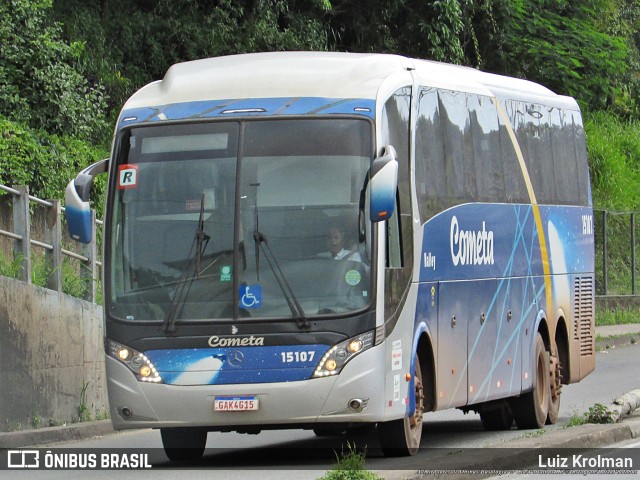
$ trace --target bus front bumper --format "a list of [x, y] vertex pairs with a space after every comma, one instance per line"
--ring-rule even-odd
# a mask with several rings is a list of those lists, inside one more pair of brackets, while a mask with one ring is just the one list
[[[127, 367], [110, 356], [106, 356], [107, 382], [112, 423], [116, 430], [144, 428], [203, 427], [213, 430], [235, 430], [243, 427], [294, 428], [301, 426], [311, 427], [316, 424], [370, 423], [384, 420], [384, 377], [383, 368], [384, 346], [378, 346], [364, 352], [351, 360], [338, 375], [293, 382], [224, 385], [183, 386], [139, 382]], [[215, 411], [214, 404], [216, 397], [233, 397], [254, 398], [258, 399], [258, 409], [250, 411]]]

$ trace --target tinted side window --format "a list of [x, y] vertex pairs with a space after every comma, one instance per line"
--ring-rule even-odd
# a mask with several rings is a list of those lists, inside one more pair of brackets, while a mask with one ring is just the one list
[[549, 204], [587, 205], [588, 201], [588, 171], [582, 126], [579, 113], [535, 104], [506, 100], [505, 106], [522, 152], [538, 203]]
[[508, 125], [503, 117], [499, 115], [501, 153], [503, 164], [503, 176], [505, 184], [505, 201], [509, 203], [529, 203], [529, 197], [525, 182], [522, 174], [519, 160], [509, 132], [509, 127], [514, 126], [517, 122], [518, 117], [522, 115], [518, 110], [518, 104], [514, 102], [497, 99], [501, 104], [509, 120]]
[[476, 196], [475, 169], [473, 165], [472, 145], [470, 131], [470, 122], [465, 93], [439, 90], [439, 107], [441, 114], [441, 122], [444, 139], [445, 171], [447, 176], [448, 196], [448, 206], [472, 201]]
[[495, 102], [491, 97], [440, 90], [424, 87], [419, 92], [418, 114], [416, 120], [415, 155], [416, 185], [421, 221], [425, 222], [428, 218], [449, 207], [468, 202], [513, 202], [527, 199], [524, 183], [518, 174], [518, 161], [507, 131], [498, 114]]
[[441, 125], [438, 93], [435, 88], [421, 88], [418, 95], [418, 112], [416, 120], [415, 145], [415, 161], [416, 185], [421, 221], [423, 222], [448, 206], [447, 195], [448, 191], [444, 149], [444, 138]]
[[468, 106], [470, 117], [472, 142], [473, 146], [473, 164], [477, 190], [477, 201], [486, 202], [503, 202], [505, 198], [505, 186], [502, 163], [499, 125], [497, 111], [493, 100], [489, 97], [474, 95], [468, 95]]
[[579, 193], [579, 197], [580, 205], [591, 205], [589, 169], [587, 159], [586, 141], [584, 127], [580, 113], [576, 111], [567, 112], [567, 117], [571, 116], [573, 120], [573, 136], [576, 159], [576, 164], [578, 183], [580, 188]]

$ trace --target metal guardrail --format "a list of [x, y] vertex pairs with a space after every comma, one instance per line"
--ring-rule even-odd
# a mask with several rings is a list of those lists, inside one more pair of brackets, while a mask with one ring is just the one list
[[594, 209], [594, 224], [596, 268], [596, 295], [603, 297], [618, 296], [639, 297], [637, 281], [640, 273], [640, 265], [638, 261], [638, 255], [640, 248], [639, 235], [640, 222], [636, 222], [638, 211], [616, 211], [601, 209]]
[[[47, 282], [47, 288], [62, 292], [62, 255], [79, 260], [85, 268], [81, 269], [80, 275], [87, 280], [89, 287], [86, 294], [85, 299], [94, 302], [96, 301], [97, 286], [97, 269], [103, 265], [97, 258], [96, 235], [96, 225], [102, 225], [102, 221], [96, 219], [95, 210], [92, 210], [92, 242], [81, 246], [82, 253], [78, 253], [62, 248], [62, 213], [64, 209], [59, 200], [43, 200], [29, 194], [28, 186], [16, 186], [12, 188], [0, 184], [0, 190], [12, 194], [13, 214], [13, 232], [0, 229], [0, 235], [14, 239], [14, 256], [21, 259], [21, 266], [18, 278], [28, 283], [32, 283], [32, 260], [31, 247], [36, 246], [44, 249], [48, 269]], [[45, 237], [42, 241], [31, 238], [31, 220], [30, 205], [31, 201], [46, 207]]]

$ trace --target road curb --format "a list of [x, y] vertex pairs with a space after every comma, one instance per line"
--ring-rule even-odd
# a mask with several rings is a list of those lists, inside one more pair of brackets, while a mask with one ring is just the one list
[[80, 440], [109, 434], [114, 432], [110, 419], [105, 421], [86, 422], [62, 426], [12, 432], [4, 432], [0, 433], [0, 449], [6, 449], [42, 445], [58, 442]]

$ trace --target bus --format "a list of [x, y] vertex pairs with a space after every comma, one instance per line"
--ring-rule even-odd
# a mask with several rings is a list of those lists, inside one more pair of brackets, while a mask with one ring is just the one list
[[66, 188], [66, 213], [71, 236], [84, 243], [92, 237], [89, 196], [95, 175], [108, 172], [103, 241], [105, 358], [111, 419], [115, 429], [159, 428], [167, 456], [173, 461], [201, 457], [209, 431], [257, 432], [267, 429], [309, 429], [321, 436], [362, 432], [378, 436], [384, 455], [412, 455], [419, 449], [426, 413], [452, 408], [477, 412], [485, 429], [539, 428], [557, 421], [563, 385], [578, 382], [595, 368], [594, 325], [594, 241], [592, 203], [583, 124], [577, 102], [530, 81], [485, 73], [474, 69], [393, 55], [314, 52], [283, 52], [233, 55], [171, 65], [163, 79], [143, 87], [126, 102], [117, 121], [111, 156], [84, 169]]

